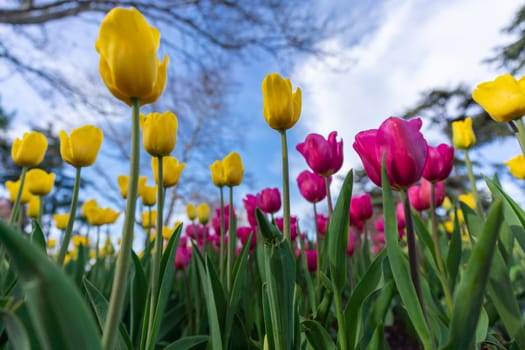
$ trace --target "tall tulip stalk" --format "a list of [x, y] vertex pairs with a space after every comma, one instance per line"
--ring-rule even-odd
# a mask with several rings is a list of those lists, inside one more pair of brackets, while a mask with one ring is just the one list
[[109, 90], [114, 96], [132, 107], [132, 131], [129, 186], [127, 196], [126, 214], [123, 228], [121, 248], [118, 256], [112, 291], [109, 303], [107, 316], [103, 332], [103, 346], [108, 349], [112, 349], [117, 338], [117, 329], [121, 318], [124, 301], [124, 296], [127, 286], [127, 278], [131, 256], [131, 251], [133, 239], [133, 229], [138, 185], [140, 148], [139, 111], [141, 105], [152, 103], [158, 99], [164, 90], [166, 81], [168, 60], [166, 55], [162, 63], [156, 56], [160, 43], [160, 34], [158, 30], [150, 25], [141, 13], [135, 9], [114, 8], [106, 16], [101, 24], [95, 47], [100, 55], [99, 70], [102, 79]]
[[276, 73], [270, 73], [264, 78], [262, 83], [263, 105], [263, 115], [268, 125], [279, 132], [281, 137], [282, 170], [283, 186], [283, 215], [284, 235], [285, 239], [290, 240], [290, 194], [289, 173], [288, 150], [286, 131], [294, 126], [299, 119], [301, 113], [302, 101], [301, 89], [297, 88], [295, 92], [292, 91], [292, 85], [290, 80], [282, 77]]

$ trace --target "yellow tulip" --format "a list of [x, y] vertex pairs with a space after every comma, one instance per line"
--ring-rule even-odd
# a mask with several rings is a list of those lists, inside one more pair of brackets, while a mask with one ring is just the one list
[[197, 211], [195, 205], [191, 203], [188, 203], [186, 207], [186, 212], [189, 219], [193, 221], [194, 220], [197, 218]]
[[104, 211], [104, 218], [105, 224], [111, 224], [115, 222], [118, 218], [120, 214], [121, 213], [110, 208], [105, 208]]
[[452, 122], [452, 128], [453, 144], [455, 148], [463, 149], [467, 149], [473, 146], [476, 142], [476, 137], [473, 131], [472, 126], [472, 118], [468, 117], [461, 121], [456, 121]]
[[97, 201], [94, 199], [90, 199], [92, 200], [85, 201], [82, 206], [81, 209], [81, 213], [82, 217], [87, 218], [88, 214], [88, 211], [92, 208], [97, 208], [98, 206]]
[[32, 218], [36, 218], [39, 216], [40, 212], [40, 196], [34, 195], [32, 195], [30, 200], [28, 204], [27, 211], [27, 216]]
[[163, 113], [154, 112], [147, 115], [141, 114], [140, 117], [140, 124], [142, 131], [142, 139], [145, 150], [153, 157], [160, 157], [169, 156], [175, 147], [177, 136], [178, 121], [176, 115], [171, 112], [167, 111]]
[[74, 235], [72, 238], [73, 245], [78, 248], [81, 244], [82, 245], [86, 247], [89, 245], [89, 240], [87, 237], [79, 235]]
[[144, 206], [152, 206], [156, 204], [156, 202], [157, 186], [152, 186], [144, 185], [141, 191], [140, 195], [142, 199], [142, 202]]
[[20, 166], [28, 166], [26, 167], [36, 166], [42, 162], [48, 147], [48, 142], [46, 137], [41, 133], [33, 131], [24, 134], [22, 139], [19, 138], [15, 139], [12, 145], [11, 154], [13, 161]]
[[162, 63], [157, 57], [157, 53], [160, 43], [160, 32], [149, 24], [142, 14], [135, 8], [126, 9], [117, 7], [111, 10], [102, 21], [95, 47], [100, 56], [99, 69], [100, 74], [106, 86], [115, 97], [130, 105], [133, 98], [138, 98], [141, 105], [155, 102], [164, 90], [167, 73], [168, 58], [166, 54]]
[[228, 186], [237, 186], [241, 184], [243, 177], [244, 169], [240, 155], [236, 152], [232, 152], [223, 159], [222, 163], [224, 172], [225, 184]]
[[100, 148], [103, 140], [103, 133], [101, 129], [92, 125], [88, 125], [72, 130], [72, 131], [69, 137], [65, 131], [60, 131], [59, 135], [60, 141], [60, 152], [64, 161], [76, 167], [84, 167], [92, 165], [96, 160]]
[[88, 208], [86, 208], [86, 218], [89, 224], [93, 226], [100, 226], [105, 224], [105, 216], [104, 209], [97, 206], [88, 206]]
[[[129, 186], [129, 176], [125, 175], [119, 175], [117, 179], [121, 195], [125, 200], [127, 197]], [[142, 189], [145, 185], [147, 181], [147, 177], [143, 176], [140, 176], [138, 182], [138, 193], [139, 197]]]
[[[12, 181], [7, 181], [5, 182], [5, 186], [7, 189], [9, 193], [11, 202], [15, 202], [20, 185], [20, 179], [14, 182]], [[23, 204], [28, 204], [31, 199], [31, 193], [30, 193], [27, 185], [24, 185], [21, 196], [20, 201]]]
[[510, 171], [513, 176], [519, 179], [525, 179], [525, 157], [521, 154], [504, 163], [508, 167]]
[[453, 206], [453, 205], [449, 197], [447, 195], [444, 200], [442, 204], [443, 207], [447, 212], [451, 210]]
[[297, 88], [295, 92], [292, 92], [292, 85], [289, 79], [284, 79], [279, 75], [275, 73], [271, 73], [266, 76], [262, 82], [263, 104], [263, 112], [265, 120], [270, 127], [277, 130], [285, 130], [294, 126], [299, 119], [301, 113], [302, 97], [300, 88]]
[[64, 230], [66, 229], [69, 218], [69, 213], [65, 213], [63, 214], [54, 214], [53, 217], [55, 224], [58, 229]]
[[224, 176], [224, 171], [222, 163], [222, 161], [218, 160], [217, 160], [211, 164], [209, 168], [211, 172], [212, 183], [213, 182], [215, 186], [221, 187], [227, 184], [226, 183]]
[[197, 215], [200, 223], [204, 225], [208, 223], [210, 214], [210, 208], [208, 204], [204, 203], [200, 203], [197, 208]]
[[56, 239], [52, 238], [49, 238], [47, 242], [47, 247], [51, 249], [53, 249], [56, 245]]
[[150, 227], [154, 227], [156, 223], [157, 215], [157, 211], [155, 210], [151, 210], [151, 222], [150, 219], [150, 215], [149, 210], [147, 210], [142, 212], [142, 227], [146, 229]]
[[163, 226], [162, 233], [162, 235], [165, 240], [169, 240], [173, 234], [175, 229], [167, 226]]
[[[163, 167], [163, 184], [165, 188], [173, 187], [173, 186], [177, 185], [182, 172], [184, 170], [186, 163], [181, 163], [174, 157], [168, 156], [166, 157], [162, 157]], [[152, 167], [154, 180], [157, 185], [158, 183], [158, 158], [154, 157], [152, 159]]]
[[467, 193], [469, 194], [462, 194], [458, 196], [458, 199], [459, 201], [464, 203], [471, 208], [474, 209], [476, 208], [476, 204], [475, 202], [474, 195], [471, 193]]
[[525, 79], [523, 78], [518, 81], [508, 73], [497, 77], [494, 81], [480, 83], [475, 89], [472, 94], [473, 99], [484, 108], [487, 113], [497, 122], [507, 122], [519, 118], [525, 114]]
[[448, 233], [452, 233], [454, 230], [454, 224], [453, 222], [449, 220], [449, 221], [444, 222], [443, 224], [446, 232]]
[[26, 175], [26, 178], [28, 189], [33, 195], [44, 196], [50, 193], [54, 185], [55, 178], [55, 174], [49, 173], [41, 169], [35, 168], [28, 171]]

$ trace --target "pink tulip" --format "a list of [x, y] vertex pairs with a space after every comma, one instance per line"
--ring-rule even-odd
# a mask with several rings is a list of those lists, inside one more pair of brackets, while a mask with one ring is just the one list
[[421, 186], [417, 185], [413, 186], [408, 189], [408, 193], [409, 201], [413, 208], [418, 211], [420, 212], [426, 210], [430, 208], [430, 200], [422, 195]]
[[305, 250], [306, 259], [308, 271], [313, 272], [317, 270], [317, 254], [316, 250]]
[[251, 194], [247, 194], [245, 198], [244, 197], [243, 202], [246, 212], [248, 221], [251, 227], [252, 226], [257, 226], [257, 223], [255, 213], [257, 206], [257, 198], [256, 196]]
[[350, 205], [349, 216], [350, 214], [350, 224], [352, 224], [365, 221], [371, 218], [373, 214], [373, 209], [371, 200], [371, 196], [368, 194], [362, 194], [364, 195], [356, 196], [352, 197]]
[[209, 227], [199, 224], [195, 223], [197, 224], [190, 224], [186, 227], [186, 231], [185, 231], [187, 236], [194, 239], [201, 239], [207, 236], [209, 231]]
[[257, 207], [261, 209], [264, 213], [269, 214], [273, 214], [279, 211], [281, 207], [281, 195], [278, 188], [267, 188], [256, 194], [257, 203]]
[[316, 203], [322, 200], [326, 197], [326, 185], [325, 178], [320, 176], [315, 173], [306, 170], [301, 172], [297, 178], [297, 182], [301, 195], [308, 201], [312, 203]]
[[244, 226], [242, 226], [237, 228], [237, 236], [243, 245], [247, 243], [249, 236], [250, 238], [250, 234], [254, 234], [252, 236], [250, 247], [250, 249], [251, 249], [255, 248], [257, 241], [254, 227]]
[[325, 236], [327, 228], [328, 222], [328, 217], [322, 214], [317, 214], [316, 221], [317, 228], [319, 233], [321, 236]]
[[[295, 240], [296, 239], [298, 235], [297, 218], [296, 216], [291, 216], [290, 219], [290, 236], [291, 240]], [[283, 232], [283, 218], [281, 217], [276, 217], [275, 219], [275, 223], [281, 232]]]
[[[446, 195], [445, 190], [445, 186], [444, 181], [439, 181], [434, 184], [434, 203], [435, 207], [439, 207], [444, 201]], [[420, 196], [425, 199], [428, 203], [428, 208], [430, 208], [431, 198], [430, 200], [431, 188], [431, 182], [430, 182], [422, 178], [420, 189]]]
[[181, 247], [177, 247], [176, 251], [176, 255], [174, 265], [175, 265], [175, 269], [179, 270], [183, 270], [184, 269], [189, 265], [191, 258], [191, 252], [186, 249], [187, 248]]
[[446, 179], [450, 174], [452, 170], [454, 161], [454, 148], [445, 144], [441, 144], [436, 147], [428, 146], [428, 152], [427, 161], [423, 170], [422, 177], [429, 181], [434, 183], [438, 181], [442, 181]]
[[396, 206], [396, 216], [398, 229], [404, 229], [406, 226], [406, 222], [404, 208], [403, 203], [399, 202]]
[[384, 232], [384, 217], [380, 217], [382, 218], [377, 219], [374, 224], [377, 232]]
[[420, 131], [423, 122], [418, 118], [407, 121], [397, 117], [389, 117], [383, 122], [379, 128], [360, 132], [355, 137], [354, 148], [360, 157], [368, 176], [376, 185], [381, 186], [381, 163], [383, 154], [385, 154], [386, 170], [390, 185], [396, 190], [407, 189], [419, 180], [423, 171], [426, 162], [428, 150], [426, 141]]
[[333, 131], [329, 135], [326, 141], [322, 135], [312, 133], [307, 136], [304, 142], [297, 144], [296, 148], [304, 157], [308, 165], [315, 173], [324, 177], [328, 177], [334, 174], [341, 168], [343, 161], [343, 141], [336, 142], [337, 132]]

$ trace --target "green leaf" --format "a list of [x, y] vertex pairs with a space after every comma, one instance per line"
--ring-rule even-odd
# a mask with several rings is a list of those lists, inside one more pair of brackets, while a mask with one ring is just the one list
[[141, 343], [139, 337], [141, 333], [141, 327], [144, 314], [147, 297], [147, 291], [148, 285], [141, 261], [136, 254], [132, 250], [132, 259], [133, 265], [130, 295], [131, 300], [130, 307], [130, 336], [135, 344]]
[[452, 293], [454, 292], [457, 278], [461, 261], [462, 253], [462, 239], [460, 231], [458, 215], [457, 210], [455, 211], [454, 228], [450, 241], [446, 259], [446, 267], [448, 272], [449, 280], [449, 285]]
[[374, 332], [370, 341], [367, 345], [366, 349], [374, 350], [377, 349], [385, 349], [384, 328], [385, 327], [381, 324], [375, 328]]
[[346, 252], [348, 239], [349, 215], [349, 210], [352, 193], [353, 181], [353, 171], [350, 169], [344, 181], [337, 200], [335, 208], [328, 227], [327, 241], [328, 247], [328, 257], [332, 281], [337, 290], [335, 293], [341, 293], [347, 280], [347, 260]]
[[492, 205], [490, 209], [483, 229], [477, 236], [478, 240], [476, 244], [473, 248], [467, 264], [467, 268], [459, 285], [454, 300], [454, 305], [450, 327], [449, 341], [444, 349], [448, 350], [457, 349], [469, 349], [473, 346], [475, 334], [474, 332], [465, 332], [465, 330], [474, 330], [478, 323], [483, 303], [487, 283], [489, 279], [490, 267], [492, 262], [500, 227], [503, 221], [502, 204], [501, 200], [496, 200]]
[[[108, 308], [108, 301], [96, 287], [94, 284], [84, 277], [83, 281], [86, 292], [91, 303], [93, 309], [97, 318], [100, 329], [103, 329], [106, 320]], [[132, 350], [133, 348], [131, 341], [124, 328], [120, 324], [119, 334], [116, 345], [118, 350], [119, 349], [123, 350], [128, 349]]]
[[312, 320], [304, 320], [302, 323], [303, 332], [304, 332], [309, 342], [313, 349], [333, 350], [337, 349], [330, 335], [326, 329], [322, 327], [322, 325], [316, 321]]
[[196, 335], [194, 336], [188, 336], [180, 339], [168, 345], [164, 350], [189, 350], [195, 347], [208, 341], [209, 337], [210, 336], [204, 335]]
[[147, 349], [154, 349], [156, 343], [161, 321], [163, 317], [170, 291], [172, 287], [172, 283], [174, 274], [174, 263], [179, 239], [182, 229], [182, 225], [179, 225], [170, 239], [162, 256], [159, 278], [161, 282], [157, 301], [157, 305], [151, 305], [151, 307], [155, 307], [153, 326], [151, 330], [151, 334], [147, 335], [150, 341], [147, 345]]
[[42, 249], [42, 251], [46, 252], [46, 247], [47, 249], [45, 237], [38, 222], [38, 221], [33, 219], [32, 222], [32, 226], [31, 241], [36, 245]]
[[231, 331], [235, 314], [243, 292], [246, 292], [244, 283], [247, 270], [247, 259], [250, 248], [250, 243], [252, 239], [252, 235], [251, 235], [244, 245], [239, 257], [236, 259], [233, 270], [233, 283], [229, 301], [229, 305], [226, 311], [226, 314], [224, 330], [224, 348], [229, 349], [229, 340], [231, 335]]
[[525, 331], [518, 302], [514, 294], [509, 274], [509, 270], [500, 252], [496, 249], [490, 269], [491, 269], [489, 278], [488, 291], [489, 296], [493, 303], [496, 310], [509, 334], [516, 342], [520, 349], [525, 349]]
[[101, 339], [94, 319], [86, 303], [73, 283], [55, 264], [51, 262], [40, 248], [23, 238], [22, 233], [0, 221], [0, 240], [9, 255], [11, 261], [19, 276], [26, 298], [28, 308], [42, 346], [46, 349], [66, 349], [82, 350], [101, 349]]
[[363, 277], [356, 286], [352, 294], [344, 312], [344, 316], [346, 321], [346, 328], [349, 349], [353, 349], [358, 340], [358, 336], [360, 332], [361, 324], [361, 319], [360, 314], [366, 298], [381, 287], [380, 283], [382, 275], [382, 264], [387, 252], [383, 249], [376, 257]]
[[3, 311], [2, 314], [2, 321], [5, 327], [8, 337], [9, 343], [13, 349], [22, 350], [31, 350], [31, 346], [28, 334], [24, 325], [16, 315], [10, 311]]
[[398, 239], [397, 219], [395, 213], [395, 206], [392, 195], [392, 191], [388, 179], [386, 172], [384, 157], [383, 156], [382, 176], [383, 198], [383, 206], [385, 221], [386, 249], [391, 269], [397, 289], [406, 309], [413, 326], [422, 344], [425, 349], [432, 349], [432, 337], [427, 325], [414, 285], [411, 278], [407, 262], [399, 246]]

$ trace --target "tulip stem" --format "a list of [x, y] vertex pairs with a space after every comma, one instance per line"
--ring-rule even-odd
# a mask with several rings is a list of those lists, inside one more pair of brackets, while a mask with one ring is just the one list
[[414, 285], [418, 299], [426, 321], [428, 322], [425, 306], [419, 273], [419, 266], [417, 254], [417, 248], [411, 213], [410, 204], [408, 194], [406, 190], [402, 190], [401, 194], [404, 207], [405, 220], [406, 224], [407, 242], [408, 247], [409, 263], [412, 281]]
[[125, 218], [123, 227], [121, 247], [117, 257], [115, 273], [106, 321], [104, 326], [102, 343], [104, 349], [109, 350], [114, 348], [118, 333], [118, 326], [120, 322], [128, 280], [128, 274], [131, 257], [131, 253], [133, 240], [133, 230], [138, 188], [140, 147], [139, 112], [140, 104], [138, 98], [132, 98], [132, 142], [130, 164], [130, 174], [127, 201]]
[[330, 179], [329, 177], [325, 177], [325, 183], [327, 198], [328, 214], [329, 220], [332, 216], [333, 212], [333, 207], [331, 195], [330, 186]]
[[78, 197], [80, 186], [80, 181], [81, 167], [76, 167], [75, 184], [74, 182], [73, 195], [71, 205], [69, 213], [68, 222], [66, 228], [57, 259], [57, 263], [60, 267], [63, 265], [71, 237], [73, 229], [78, 201]]
[[160, 274], [160, 268], [162, 253], [162, 245], [163, 239], [162, 235], [163, 217], [164, 194], [163, 181], [163, 160], [159, 155], [158, 160], [157, 177], [158, 181], [157, 188], [157, 215], [155, 245], [153, 253], [152, 263], [151, 286], [152, 289], [150, 297], [151, 296], [149, 321], [147, 337], [147, 344], [151, 344], [155, 342], [155, 339], [152, 339], [152, 332], [157, 306], [160, 282], [159, 278]]
[[288, 152], [286, 130], [281, 128], [279, 131], [281, 136], [282, 154], [282, 165], [283, 187], [283, 224], [284, 238], [290, 241], [290, 204], [289, 181], [289, 175]]
[[524, 156], [525, 156], [525, 127], [523, 122], [523, 118], [519, 118], [517, 121], [518, 130], [517, 135], [520, 146], [521, 149]]
[[449, 315], [452, 315], [453, 306], [452, 299], [444, 267], [437, 226], [437, 220], [435, 212], [436, 208], [435, 197], [435, 183], [432, 182], [431, 185], [430, 202], [431, 206], [430, 208], [432, 227], [432, 233], [434, 244], [435, 254], [441, 282], [447, 304], [447, 308]]
[[[318, 293], [320, 293], [321, 289], [320, 282], [321, 263], [320, 259], [321, 253], [321, 237], [319, 229], [317, 223], [317, 211], [316, 202], [313, 203], [314, 217], [314, 221], [316, 236], [316, 250], [317, 255], [316, 260], [317, 258], [316, 284], [316, 288]], [[305, 244], [305, 240], [301, 240], [303, 246]]]
[[219, 259], [220, 276], [221, 281], [224, 283], [224, 260], [225, 246], [224, 248], [225, 242], [225, 229], [224, 206], [224, 198], [223, 187], [221, 186], [219, 187], [220, 191], [220, 250], [219, 255], [220, 255]]
[[44, 196], [40, 195], [42, 196], [39, 196], [39, 207], [37, 221], [40, 227], [41, 225], [42, 227], [42, 219], [44, 207]]
[[472, 163], [469, 157], [468, 151], [466, 148], [464, 151], [465, 158], [465, 162], [467, 167], [467, 172], [469, 180], [471, 184], [471, 190], [476, 206], [476, 211], [479, 217], [483, 218], [483, 211], [477, 189], [475, 177], [473, 171]]
[[231, 185], [229, 188], [229, 226], [228, 241], [227, 264], [227, 271], [226, 269], [227, 277], [227, 290], [230, 291], [232, 286], [232, 282], [231, 278], [233, 267], [233, 256], [235, 248], [235, 242], [236, 244], [235, 236], [233, 218], [233, 188]]
[[28, 169], [27, 167], [23, 167], [21, 173], [19, 186], [17, 194], [11, 213], [9, 220], [9, 224], [11, 225], [16, 219], [20, 210], [22, 193], [23, 193], [23, 189], [25, 182], [26, 174]]

